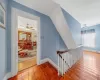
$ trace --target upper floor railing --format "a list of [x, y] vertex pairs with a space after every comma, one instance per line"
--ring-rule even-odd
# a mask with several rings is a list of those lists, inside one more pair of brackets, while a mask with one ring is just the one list
[[62, 75], [63, 76], [68, 70], [69, 69], [83, 56], [82, 51], [82, 46], [80, 46], [74, 49], [70, 49], [62, 51], [57, 51], [58, 59], [58, 75]]

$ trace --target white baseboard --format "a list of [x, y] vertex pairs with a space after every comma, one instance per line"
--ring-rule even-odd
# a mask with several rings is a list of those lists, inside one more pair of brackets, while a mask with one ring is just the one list
[[100, 51], [93, 50], [85, 49], [83, 50], [88, 51], [99, 53], [100, 53]]
[[7, 79], [11, 78], [11, 72], [7, 73], [3, 79], [4, 80], [9, 80]]
[[[51, 60], [52, 59], [46, 58], [42, 60], [41, 59], [40, 64], [46, 63], [44, 62], [49, 62], [54, 68], [58, 69], [58, 66]], [[11, 72], [10, 72], [8, 73], [7, 73], [3, 79], [4, 80], [6, 80], [12, 77]]]
[[46, 63], [44, 62], [49, 62], [54, 68], [58, 69], [58, 67], [51, 59], [47, 58], [46, 58], [42, 60], [41, 59], [40, 64]]

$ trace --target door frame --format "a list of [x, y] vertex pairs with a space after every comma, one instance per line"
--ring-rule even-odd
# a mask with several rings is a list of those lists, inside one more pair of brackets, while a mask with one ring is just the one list
[[40, 57], [41, 51], [41, 45], [40, 36], [41, 36], [40, 32], [41, 34], [40, 29], [40, 17], [36, 16], [32, 14], [30, 14], [21, 10], [15, 9], [17, 8], [12, 8], [12, 12], [11, 25], [11, 76], [15, 76], [18, 72], [18, 16], [24, 17], [30, 19], [38, 21], [37, 22], [37, 65], [41, 64], [40, 63], [40, 59], [41, 55]]

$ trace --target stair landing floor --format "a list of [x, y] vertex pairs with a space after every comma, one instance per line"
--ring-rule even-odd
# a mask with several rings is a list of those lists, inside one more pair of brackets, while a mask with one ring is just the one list
[[63, 77], [59, 77], [57, 74], [57, 70], [49, 63], [48, 62], [43, 64], [39, 66], [35, 66], [22, 71], [18, 73], [19, 74], [14, 77], [7, 80], [100, 80], [100, 54], [98, 53], [91, 52], [85, 51], [84, 50], [84, 55], [82, 59], [81, 59], [74, 65], [73, 66]]

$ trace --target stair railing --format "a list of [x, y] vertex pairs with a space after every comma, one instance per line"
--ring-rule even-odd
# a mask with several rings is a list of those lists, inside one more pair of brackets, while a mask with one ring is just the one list
[[80, 46], [75, 49], [71, 49], [63, 51], [57, 51], [58, 59], [58, 75], [59, 75], [63, 76], [68, 70], [69, 69], [83, 56], [82, 53], [82, 46]]

